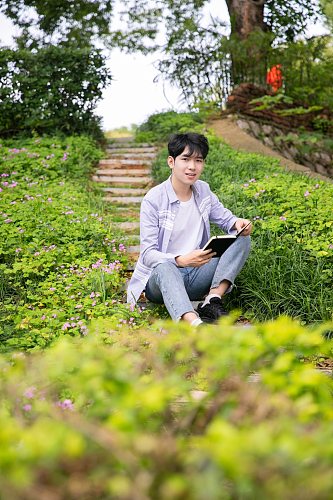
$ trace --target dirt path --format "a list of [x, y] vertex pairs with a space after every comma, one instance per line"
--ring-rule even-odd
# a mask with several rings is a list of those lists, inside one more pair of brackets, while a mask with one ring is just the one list
[[238, 127], [233, 118], [225, 118], [221, 119], [213, 120], [207, 126], [214, 131], [218, 137], [222, 138], [230, 146], [238, 150], [250, 153], [256, 153], [275, 158], [279, 160], [281, 165], [291, 171], [300, 172], [314, 178], [333, 182], [331, 179], [318, 173], [314, 172], [307, 167], [287, 159], [258, 140], [248, 134]]

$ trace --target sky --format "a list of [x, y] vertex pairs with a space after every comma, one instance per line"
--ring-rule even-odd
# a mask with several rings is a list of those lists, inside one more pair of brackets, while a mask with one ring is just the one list
[[[108, 58], [107, 65], [110, 67], [113, 79], [110, 86], [104, 91], [103, 96], [96, 109], [96, 114], [102, 117], [104, 131], [122, 127], [129, 127], [133, 124], [139, 125], [147, 119], [151, 114], [172, 109], [176, 111], [183, 111], [180, 101], [180, 90], [161, 80], [154, 81], [158, 73], [153, 64], [157, 57], [156, 55], [128, 54], [122, 53], [118, 50], [113, 50]], [[2, 44], [10, 44], [15, 33], [15, 27], [7, 18], [0, 14], [0, 22], [1, 30], [0, 39]], [[226, 6], [222, 4], [220, 0], [212, 0], [207, 13], [218, 14], [220, 18], [227, 21], [228, 17]], [[309, 27], [307, 34], [312, 35], [323, 33], [323, 27], [318, 25]]]
[[[172, 109], [176, 111], [183, 111], [180, 101], [180, 90], [161, 80], [153, 82], [158, 73], [152, 64], [157, 60], [157, 55], [150, 55], [134, 54], [130, 55], [122, 53], [118, 50], [112, 50], [107, 63], [111, 70], [113, 79], [110, 86], [104, 91], [102, 99], [96, 109], [96, 114], [102, 117], [104, 131], [124, 126], [129, 127], [133, 124], [139, 125], [147, 119], [151, 114]], [[2, 44], [10, 44], [15, 33], [15, 28], [9, 19], [0, 14], [0, 39]], [[221, 19], [228, 19], [226, 5], [221, 4], [221, 0], [211, 0], [209, 9], [206, 14], [218, 12]]]
[[[96, 109], [96, 114], [102, 117], [104, 131], [124, 126], [129, 127], [133, 124], [140, 124], [153, 113], [172, 109], [181, 111], [181, 106], [179, 102], [180, 92], [169, 84], [154, 80], [158, 73], [153, 64], [156, 59], [156, 55], [149, 55], [145, 56], [141, 54], [130, 55], [122, 53], [118, 50], [113, 50], [108, 58], [107, 64], [111, 69], [113, 79], [110, 86], [104, 90], [103, 97]], [[16, 34], [14, 25], [7, 18], [0, 14], [0, 22], [1, 30], [0, 39], [2, 44], [11, 44], [12, 36]]]
[[121, 53], [119, 50], [113, 50], [109, 59], [108, 64], [110, 66], [113, 79], [110, 86], [104, 91], [103, 98], [100, 102], [96, 110], [98, 115], [103, 117], [103, 128], [106, 130], [122, 126], [129, 126], [132, 124], [140, 124], [153, 113], [172, 109], [175, 110], [180, 110], [181, 106], [179, 102], [180, 94], [179, 90], [162, 81], [154, 83], [154, 79], [158, 73], [153, 64], [156, 59], [156, 55], [149, 55], [145, 56], [141, 54], [131, 55]]

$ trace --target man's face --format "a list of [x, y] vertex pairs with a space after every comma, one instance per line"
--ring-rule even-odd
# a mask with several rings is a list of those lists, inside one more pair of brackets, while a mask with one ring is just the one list
[[204, 160], [202, 156], [194, 153], [191, 157], [189, 154], [188, 147], [186, 147], [184, 151], [178, 156], [175, 159], [169, 155], [168, 160], [168, 165], [172, 170], [172, 174], [173, 180], [180, 184], [187, 185], [192, 185], [195, 181], [199, 179], [204, 167]]

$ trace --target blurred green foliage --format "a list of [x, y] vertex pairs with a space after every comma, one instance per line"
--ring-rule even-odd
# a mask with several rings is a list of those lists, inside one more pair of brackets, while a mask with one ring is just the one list
[[[7, 499], [52, 498], [80, 500], [87, 498], [200, 500], [329, 498], [333, 489], [332, 376], [315, 368], [319, 365], [331, 367], [333, 321], [307, 326], [282, 315], [288, 313], [310, 323], [332, 318], [332, 184], [283, 171], [273, 159], [236, 152], [208, 132], [211, 148], [203, 174], [223, 203], [239, 215], [254, 219], [253, 252], [238, 280], [230, 305], [259, 319], [280, 316], [273, 321], [259, 324], [241, 324], [237, 309], [218, 324], [195, 329], [184, 322], [154, 321], [152, 312], [124, 305], [122, 267], [128, 263], [121, 235], [114, 227], [119, 214], [106, 212], [101, 197], [88, 180], [93, 166], [103, 154], [89, 137], [47, 138], [3, 142], [0, 149], [0, 292], [1, 296], [0, 323], [0, 361], [0, 495]], [[164, 148], [154, 166], [154, 174], [160, 182], [169, 174]], [[205, 132], [203, 123], [187, 119], [183, 129]], [[165, 114], [161, 129], [175, 132]]]
[[330, 325], [307, 329], [285, 317], [276, 321], [246, 328], [234, 326], [231, 318], [218, 325], [195, 330], [185, 323], [157, 323], [149, 329], [117, 333], [106, 320], [95, 322], [84, 339], [63, 338], [43, 353], [26, 355], [17, 353], [0, 358], [0, 394], [2, 403], [0, 413], [0, 474], [1, 492], [8, 498], [27, 498], [51, 494], [58, 498], [132, 498], [214, 500], [237, 498], [254, 499], [329, 498], [333, 487], [332, 466], [333, 447], [332, 432], [332, 378], [318, 371], [307, 359], [327, 356], [333, 343], [323, 339], [323, 333]]

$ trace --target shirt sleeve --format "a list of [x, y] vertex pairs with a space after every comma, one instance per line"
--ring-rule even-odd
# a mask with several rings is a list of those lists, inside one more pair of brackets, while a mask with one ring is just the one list
[[154, 206], [153, 202], [146, 198], [144, 198], [141, 205], [140, 220], [140, 252], [142, 261], [144, 265], [150, 268], [155, 268], [158, 264], [170, 261], [177, 265], [175, 259], [177, 255], [161, 252], [159, 246], [160, 246], [159, 239], [159, 232], [158, 211], [156, 206]]
[[216, 224], [221, 228], [227, 233], [232, 234], [235, 230], [232, 229], [233, 226], [238, 219], [229, 209], [225, 208], [216, 195], [211, 191], [211, 203], [210, 221]]

